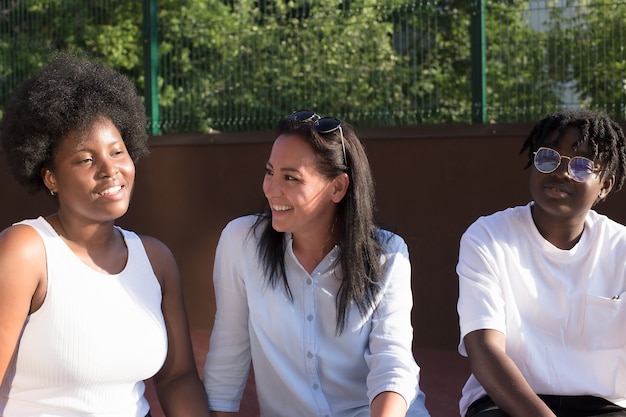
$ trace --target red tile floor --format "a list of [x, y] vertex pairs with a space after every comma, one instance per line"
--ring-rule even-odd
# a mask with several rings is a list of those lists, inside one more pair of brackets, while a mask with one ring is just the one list
[[[421, 386], [426, 395], [426, 405], [432, 417], [459, 417], [458, 401], [462, 387], [469, 374], [469, 368], [467, 360], [459, 355], [456, 350], [446, 350], [417, 348], [414, 353], [416, 359], [421, 368]], [[243, 417], [259, 417], [253, 377], [251, 376], [246, 387], [239, 412], [234, 416]], [[196, 362], [201, 376], [202, 369], [209, 343], [209, 332], [201, 330], [192, 330], [192, 340]], [[156, 417], [165, 417], [158, 403], [153, 386], [149, 382], [146, 387], [146, 395], [151, 405], [151, 416]]]

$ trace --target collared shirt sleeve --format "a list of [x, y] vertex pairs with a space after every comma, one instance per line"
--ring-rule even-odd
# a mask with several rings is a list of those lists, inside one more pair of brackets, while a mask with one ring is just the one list
[[250, 219], [236, 219], [228, 224], [222, 233], [217, 246], [214, 267], [213, 278], [216, 300], [217, 311], [211, 336], [210, 347], [206, 357], [203, 380], [207, 394], [210, 410], [238, 412], [240, 403], [247, 380], [251, 359], [248, 325], [248, 307], [245, 282], [239, 269], [243, 248], [247, 241], [246, 236], [251, 227]]
[[370, 402], [380, 393], [386, 391], [393, 391], [403, 396], [409, 406], [418, 393], [419, 377], [419, 369], [413, 357], [412, 350], [412, 340], [413, 332], [411, 322], [411, 312], [413, 299], [411, 289], [411, 268], [407, 246], [399, 236], [384, 234], [389, 239], [386, 243], [386, 272], [384, 277], [382, 290], [379, 295], [380, 299], [372, 316], [371, 332], [369, 338], [369, 347], [365, 352], [365, 358], [370, 370], [367, 378], [368, 394]]

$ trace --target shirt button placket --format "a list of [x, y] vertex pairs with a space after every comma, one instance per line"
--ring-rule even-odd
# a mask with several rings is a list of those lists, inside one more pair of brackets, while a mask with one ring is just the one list
[[312, 392], [312, 394], [319, 408], [320, 414], [328, 416], [328, 405], [322, 391], [317, 370], [315, 350], [316, 340], [316, 334], [315, 330], [316, 326], [315, 316], [316, 312], [316, 287], [314, 279], [318, 279], [321, 273], [317, 272], [311, 277], [307, 277], [305, 289], [306, 294], [305, 299], [305, 333], [305, 364], [307, 371], [308, 379]]
[[305, 327], [304, 333], [305, 362], [306, 372], [308, 376], [309, 386], [316, 384], [317, 377], [317, 373], [315, 361], [315, 327], [314, 323], [315, 299], [315, 285], [311, 276], [306, 277], [305, 295], [304, 299]]

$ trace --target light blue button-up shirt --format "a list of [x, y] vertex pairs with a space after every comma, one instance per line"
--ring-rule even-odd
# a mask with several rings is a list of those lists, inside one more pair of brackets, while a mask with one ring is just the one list
[[334, 247], [310, 275], [301, 265], [293, 253], [291, 235], [286, 233], [285, 269], [294, 301], [289, 299], [282, 285], [275, 289], [268, 286], [257, 253], [258, 240], [251, 231], [256, 216], [247, 216], [231, 221], [223, 231], [217, 249], [213, 276], [217, 307], [217, 311], [204, 371], [204, 381], [211, 410], [238, 411], [252, 360], [261, 415], [268, 417], [328, 416], [345, 417], [370, 416], [369, 406], [374, 397], [384, 391], [398, 392], [412, 406], [409, 415], [428, 416], [423, 404], [423, 396], [419, 391], [419, 368], [413, 358], [411, 345], [413, 333], [410, 318], [412, 302], [410, 264], [406, 244], [399, 236], [385, 231], [387, 269], [376, 305], [366, 317], [362, 318], [356, 307], [351, 308], [346, 329], [340, 336], [336, 334], [336, 295], [340, 285], [341, 269], [338, 259], [340, 248]]

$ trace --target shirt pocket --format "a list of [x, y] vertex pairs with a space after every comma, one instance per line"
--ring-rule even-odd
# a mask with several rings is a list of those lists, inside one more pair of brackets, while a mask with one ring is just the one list
[[626, 290], [620, 294], [612, 297], [605, 297], [587, 294], [583, 325], [582, 335], [587, 345], [592, 349], [616, 349], [626, 347]]

